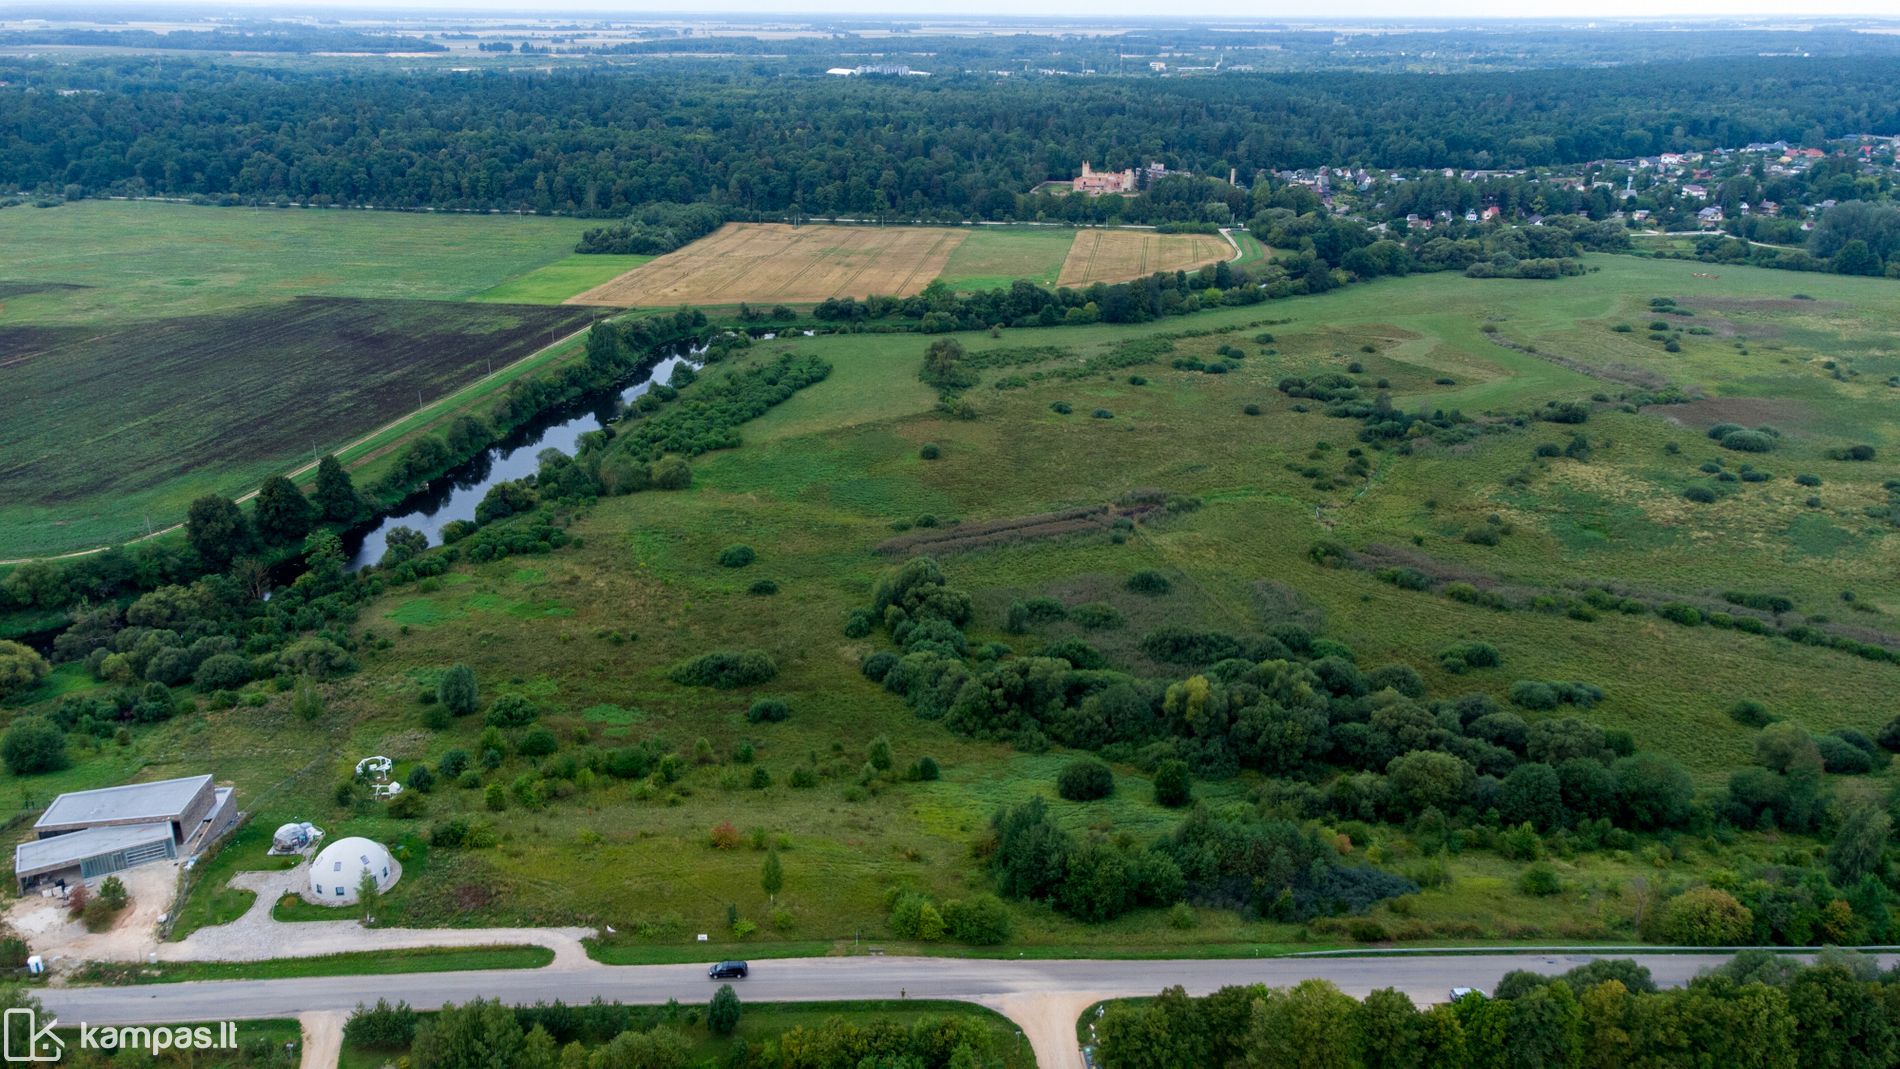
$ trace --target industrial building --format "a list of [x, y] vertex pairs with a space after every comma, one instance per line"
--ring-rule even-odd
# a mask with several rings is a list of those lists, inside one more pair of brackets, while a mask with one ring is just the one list
[[231, 788], [216, 788], [212, 775], [205, 775], [60, 794], [33, 825], [34, 838], [16, 845], [16, 878], [21, 892], [44, 883], [68, 883], [102, 876], [147, 863], [192, 856], [234, 825], [238, 817]]

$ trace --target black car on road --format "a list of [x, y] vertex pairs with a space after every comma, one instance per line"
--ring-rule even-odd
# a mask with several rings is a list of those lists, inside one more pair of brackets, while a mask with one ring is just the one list
[[710, 966], [708, 973], [709, 979], [745, 979], [749, 972], [748, 964], [743, 961], [723, 961]]

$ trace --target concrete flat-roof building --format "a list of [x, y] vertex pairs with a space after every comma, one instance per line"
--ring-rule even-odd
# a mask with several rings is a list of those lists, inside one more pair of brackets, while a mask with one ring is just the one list
[[16, 846], [16, 876], [22, 891], [40, 882], [93, 878], [154, 861], [190, 856], [233, 825], [237, 818], [232, 789], [216, 787], [212, 775], [196, 776], [60, 794], [33, 825], [35, 839]]
[[102, 876], [153, 861], [177, 858], [178, 847], [172, 838], [170, 825], [155, 823], [99, 827], [49, 838], [27, 841], [16, 846], [16, 876], [22, 889], [48, 878], [59, 878], [76, 869], [80, 879]]

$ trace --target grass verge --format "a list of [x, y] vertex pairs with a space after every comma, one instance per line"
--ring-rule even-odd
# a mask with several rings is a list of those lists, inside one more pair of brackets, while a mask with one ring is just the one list
[[480, 946], [405, 949], [398, 952], [373, 951], [244, 962], [182, 962], [151, 965], [93, 962], [79, 969], [74, 978], [77, 983], [105, 985], [138, 985], [197, 981], [282, 979], [333, 976], [360, 976], [463, 971], [543, 968], [554, 960], [554, 951], [542, 946]]

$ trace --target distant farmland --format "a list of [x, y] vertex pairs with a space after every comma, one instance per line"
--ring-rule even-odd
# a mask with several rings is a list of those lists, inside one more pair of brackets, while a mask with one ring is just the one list
[[713, 235], [647, 263], [571, 299], [569, 303], [618, 307], [733, 304], [812, 303], [833, 297], [881, 295], [909, 296], [919, 292], [939, 275], [968, 232], [959, 228], [795, 226], [780, 224], [728, 224]]
[[1187, 270], [1234, 257], [1234, 246], [1218, 235], [1099, 229], [873, 227], [734, 223], [680, 250], [650, 261], [570, 299], [568, 303], [614, 307], [669, 307], [682, 304], [703, 305], [814, 303], [833, 297], [911, 296], [938, 278], [959, 290], [1005, 287], [1017, 279], [1069, 286], [1126, 281], [1164, 271]]
[[1098, 282], [1111, 283], [1143, 278], [1154, 273], [1193, 269], [1233, 257], [1235, 249], [1222, 236], [1206, 234], [1163, 234], [1147, 231], [1085, 229], [1078, 231], [1060, 272], [1058, 283], [1063, 286], [1083, 286]]
[[[304, 296], [461, 301], [534, 275], [567, 261], [589, 221], [546, 217], [223, 207], [88, 200], [43, 210], [0, 212], [0, 296], [8, 322], [102, 324], [204, 314]], [[555, 303], [601, 280], [601, 275], [554, 296], [524, 293], [521, 303]]]
[[99, 329], [60, 325], [0, 325], [0, 394], [10, 399], [0, 432], [0, 557], [63, 550], [142, 534], [147, 515], [157, 527], [178, 521], [192, 497], [209, 492], [235, 494], [254, 488], [261, 479], [383, 424], [457, 387], [585, 326], [593, 313], [573, 307], [317, 297], [206, 315], [179, 316]]
[[418, 393], [430, 402], [584, 324], [589, 315], [559, 302], [636, 264], [634, 257], [576, 257], [572, 250], [589, 221], [529, 216], [246, 208], [90, 200], [0, 215], [0, 559], [89, 549], [179, 523], [191, 498], [206, 492], [237, 494], [416, 409]]

